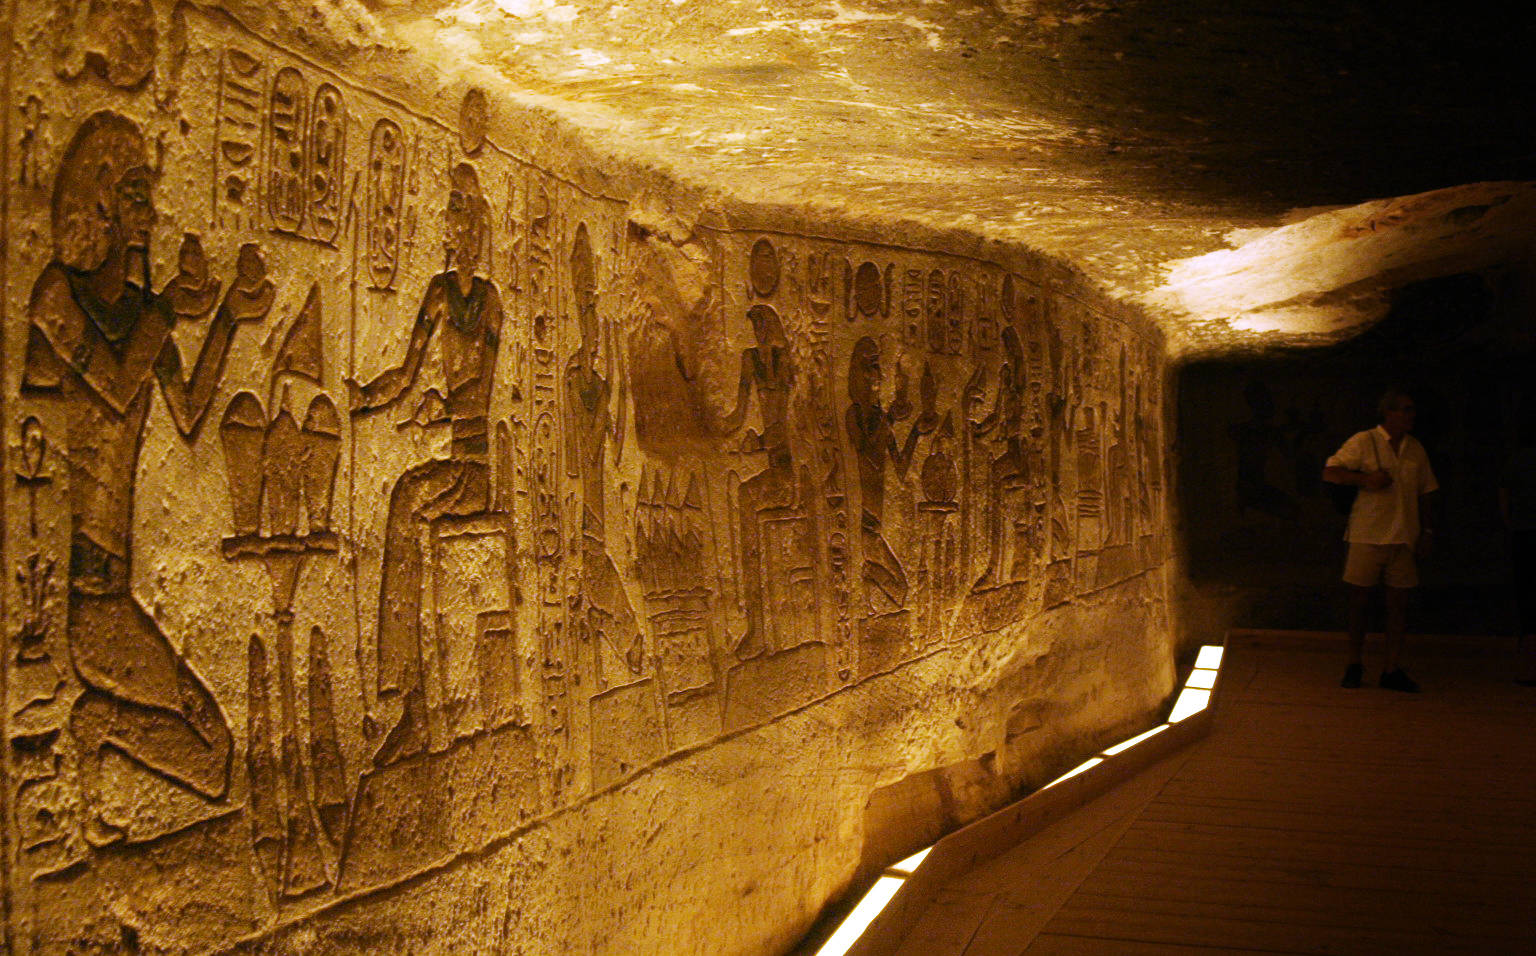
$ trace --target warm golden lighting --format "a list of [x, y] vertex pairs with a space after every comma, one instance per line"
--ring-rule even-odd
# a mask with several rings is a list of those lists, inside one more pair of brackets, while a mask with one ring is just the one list
[[1169, 725], [1165, 723], [1157, 726], [1141, 734], [1120, 743], [1103, 751], [1103, 757], [1115, 756], [1125, 751], [1147, 739], [1167, 729]]
[[[1042, 787], [1042, 791], [1083, 773], [1103, 762], [1107, 758], [1117, 756], [1208, 707], [1223, 655], [1223, 646], [1207, 645], [1200, 648], [1194, 670], [1190, 673], [1167, 721], [1108, 748]], [[891, 900], [907, 878], [911, 877], [935, 847], [929, 846], [890, 866], [815, 956], [843, 956]]]
[[817, 952], [817, 956], [843, 956], [859, 938], [868, 926], [890, 901], [904, 881], [900, 876], [881, 876], [834, 934]]
[[1223, 646], [1211, 645], [1206, 645], [1201, 647], [1194, 666], [1199, 669], [1218, 669], [1222, 661], [1224, 650]]

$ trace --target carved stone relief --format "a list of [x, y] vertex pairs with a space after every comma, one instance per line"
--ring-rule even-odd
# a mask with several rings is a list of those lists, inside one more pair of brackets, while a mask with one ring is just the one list
[[[1025, 641], [1036, 616], [1141, 575], [1163, 559], [1160, 341], [1136, 321], [1072, 298], [1078, 287], [1004, 261], [792, 231], [698, 226], [686, 238], [650, 231], [620, 199], [531, 163], [503, 137], [485, 90], [411, 105], [203, 7], [179, 3], [176, 79], [154, 71], [162, 4], [80, 2], [62, 5], [17, 68], [6, 289], [7, 606], [4, 699], [12, 938], [16, 952], [213, 948], [287, 945], [293, 932], [330, 932], [384, 899], [426, 893], [508, 858], [528, 899], [504, 900], [493, 947], [510, 952], [563, 911], [555, 884], [622, 844], [671, 880], [708, 853], [675, 845], [658, 821], [690, 805], [667, 792], [696, 764], [751, 750], [796, 721], [855, 722], [887, 673], [940, 673], [988, 642]], [[174, 908], [146, 888], [179, 873]], [[402, 948], [391, 916], [378, 946]]]

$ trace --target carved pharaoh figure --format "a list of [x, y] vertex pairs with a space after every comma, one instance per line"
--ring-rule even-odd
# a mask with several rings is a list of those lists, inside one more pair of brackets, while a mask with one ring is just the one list
[[422, 750], [427, 740], [427, 719], [421, 648], [422, 531], [436, 517], [482, 514], [491, 506], [491, 491], [487, 421], [492, 384], [504, 314], [499, 292], [491, 278], [476, 274], [489, 248], [490, 213], [473, 166], [460, 162], [451, 172], [445, 236], [447, 268], [430, 279], [402, 362], [363, 385], [349, 381], [354, 415], [381, 409], [399, 400], [416, 382], [432, 335], [438, 335], [448, 394], [427, 391], [422, 408], [435, 420], [446, 418], [450, 431], [449, 457], [422, 462], [408, 469], [394, 484], [386, 522], [377, 628], [377, 689], [380, 702], [397, 700], [400, 708], [372, 759], [381, 766]]
[[851, 402], [846, 414], [846, 427], [857, 459], [862, 508], [861, 525], [864, 548], [863, 573], [869, 609], [873, 612], [901, 610], [906, 604], [908, 585], [906, 573], [883, 534], [886, 459], [894, 465], [898, 479], [904, 477], [910, 465], [918, 438], [936, 429], [940, 420], [933, 405], [937, 386], [928, 370], [921, 385], [923, 409], [903, 443], [898, 445], [893, 427], [912, 413], [904, 381], [899, 374], [897, 394], [889, 411], [881, 406], [879, 394], [881, 377], [879, 345], [867, 335], [856, 342], [849, 363], [848, 394]]
[[[568, 363], [565, 374], [566, 454], [568, 472], [580, 481], [582, 505], [579, 551], [582, 557], [581, 598], [588, 633], [600, 643], [596, 649], [601, 667], [603, 643], [621, 656], [632, 678], [643, 670], [644, 646], [637, 618], [606, 544], [605, 497], [607, 491], [606, 444], [615, 427], [610, 407], [612, 385], [609, 375], [598, 367], [600, 361], [596, 263], [584, 223], [576, 229], [570, 261], [582, 345]], [[601, 669], [597, 676], [599, 689], [613, 682]]]
[[[148, 281], [149, 239], [155, 216], [144, 138], [133, 121], [103, 110], [82, 122], [64, 155], [54, 185], [51, 210], [54, 257], [37, 278], [28, 305], [29, 327], [22, 386], [25, 395], [65, 405], [70, 541], [67, 634], [73, 668], [82, 688], [68, 724], [80, 750], [82, 783], [92, 811], [85, 836], [97, 844], [121, 837], [121, 831], [100, 817], [96, 791], [103, 749], [109, 746], [205, 799], [220, 799], [229, 787], [232, 740], [223, 712], [214, 697], [131, 592], [134, 478], [157, 383], [176, 429], [184, 439], [194, 439], [217, 389], [237, 326], [266, 317], [274, 294], [255, 246], [244, 247], [238, 275], [211, 321], [189, 375], [170, 332], [177, 313], [194, 316], [184, 283], [157, 295]], [[183, 248], [182, 272], [200, 274], [206, 266], [194, 241]]]
[[766, 555], [762, 524], [767, 517], [788, 511], [795, 505], [795, 478], [788, 423], [790, 397], [795, 379], [795, 366], [783, 324], [773, 307], [760, 303], [747, 311], [756, 344], [742, 352], [736, 407], [724, 424], [726, 434], [741, 428], [754, 390], [758, 398], [763, 431], [755, 443], [767, 456], [766, 468], [739, 483], [738, 493], [743, 577], [748, 628], [734, 650], [743, 660], [774, 649], [765, 618], [767, 603], [763, 579], [765, 556], [771, 566], [774, 556]]
[[1074, 473], [1067, 466], [1067, 456], [1071, 453], [1073, 437], [1071, 423], [1077, 390], [1072, 379], [1074, 367], [1067, 354], [1068, 344], [1062, 335], [1058, 322], [1048, 318], [1046, 324], [1050, 374], [1050, 390], [1045, 399], [1049, 423], [1047, 430], [1050, 443], [1049, 470], [1049, 518], [1050, 558], [1053, 563], [1070, 558], [1073, 548], [1071, 510], [1069, 506], [1069, 496], [1075, 484], [1072, 479]]
[[[1014, 553], [1012, 562], [1007, 561], [1009, 538], [1007, 533], [1009, 502], [1030, 489], [1039, 478], [1033, 472], [1026, 440], [1027, 369], [1022, 345], [1015, 327], [1007, 325], [1001, 335], [1006, 359], [1001, 367], [996, 406], [982, 420], [970, 422], [972, 433], [979, 438], [997, 430], [1004, 448], [988, 464], [988, 523], [989, 557], [987, 569], [976, 583], [976, 587], [990, 587], [1012, 579], [1014, 568], [1025, 555]], [[981, 374], [979, 368], [973, 386], [968, 386], [966, 396], [968, 403], [975, 401]], [[1029, 519], [1021, 510], [1013, 521]], [[1023, 507], [1028, 509], [1030, 502], [1023, 502]]]

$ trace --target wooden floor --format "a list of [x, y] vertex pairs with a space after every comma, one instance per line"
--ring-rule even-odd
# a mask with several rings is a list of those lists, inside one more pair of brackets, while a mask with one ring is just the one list
[[1536, 689], [1518, 687], [1510, 678], [1511, 643], [1483, 639], [1413, 649], [1407, 667], [1425, 688], [1419, 695], [1337, 687], [1343, 661], [1342, 645], [1251, 639], [1230, 647], [1211, 736], [1164, 761], [942, 890], [899, 950], [900, 956], [1209, 955], [1215, 953], [1393, 954], [1536, 954]]

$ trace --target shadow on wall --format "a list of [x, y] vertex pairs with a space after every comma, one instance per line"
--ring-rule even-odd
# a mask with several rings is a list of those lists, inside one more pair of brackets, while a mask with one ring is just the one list
[[1419, 411], [1415, 434], [1425, 446], [1441, 485], [1439, 539], [1424, 571], [1414, 629], [1448, 633], [1503, 633], [1513, 625], [1506, 540], [1497, 502], [1498, 477], [1523, 416], [1536, 414], [1536, 386], [1527, 382], [1533, 337], [1530, 276], [1505, 272], [1449, 276], [1402, 287], [1383, 322], [1351, 341], [1325, 348], [1191, 363], [1178, 370], [1179, 530], [1196, 594], [1226, 603], [1226, 615], [1235, 625], [1332, 629], [1341, 626], [1344, 515], [1336, 509], [1320, 476], [1325, 461], [1351, 433], [1374, 425], [1376, 400], [1387, 385], [1402, 384], [1415, 395]]

